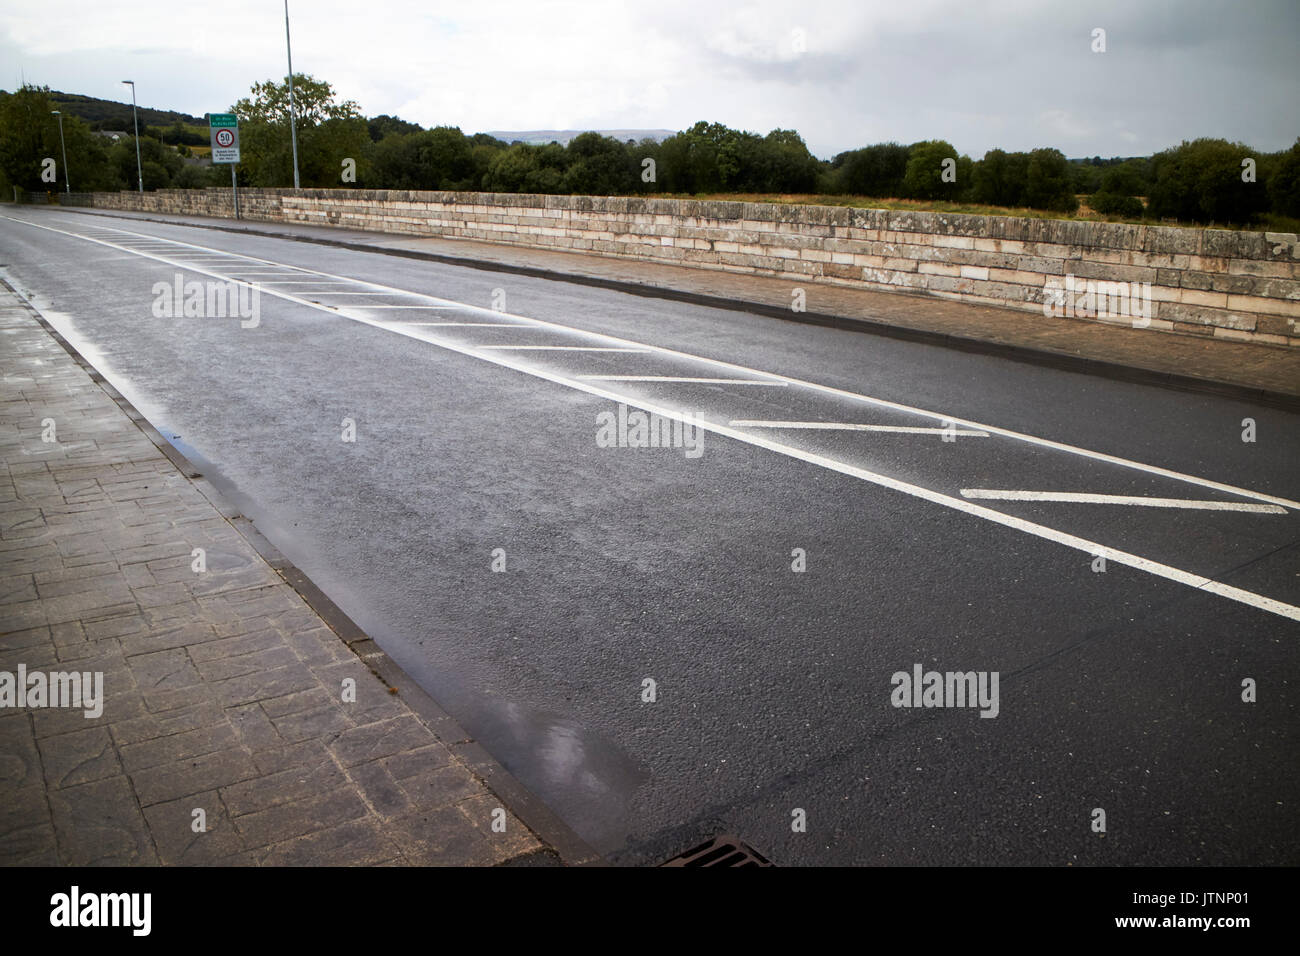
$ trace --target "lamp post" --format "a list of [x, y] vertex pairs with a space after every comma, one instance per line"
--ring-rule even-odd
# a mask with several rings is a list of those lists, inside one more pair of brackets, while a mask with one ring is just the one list
[[294, 190], [299, 189], [300, 182], [299, 178], [298, 155], [297, 145], [293, 77], [288, 9], [287, 0], [285, 0], [286, 46], [288, 65], [288, 79], [290, 114], [292, 152], [293, 156]]
[[62, 124], [61, 111], [53, 109], [52, 114], [58, 116], [58, 121], [63, 161], [65, 184], [65, 192], [70, 193], [70, 185], [66, 149]]
[[122, 80], [123, 83], [131, 86], [132, 90], [133, 118], [135, 137], [135, 142], [137, 157], [138, 191], [142, 193], [143, 189], [142, 167], [141, 163], [138, 128], [138, 116], [136, 108], [136, 94], [134, 81], [130, 80]]

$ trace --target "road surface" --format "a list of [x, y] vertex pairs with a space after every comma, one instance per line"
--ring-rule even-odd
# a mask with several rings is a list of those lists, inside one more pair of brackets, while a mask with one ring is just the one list
[[[1140, 386], [912, 343], [540, 279], [137, 219], [8, 206], [0, 221], [0, 269], [146, 416], [475, 737], [612, 863], [658, 863], [717, 833], [734, 834], [779, 864], [1295, 864], [1300, 861], [1300, 709], [1300, 416], [1225, 399]], [[997, 701], [979, 706], [901, 706], [896, 674], [920, 672], [997, 674]], [[222, 292], [244, 283], [244, 315], [184, 314], [188, 282]], [[641, 415], [658, 428], [665, 447], [635, 447]]]

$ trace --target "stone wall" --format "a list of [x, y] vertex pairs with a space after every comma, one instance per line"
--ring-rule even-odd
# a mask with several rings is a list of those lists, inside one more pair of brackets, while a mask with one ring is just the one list
[[[881, 290], [918, 293], [1042, 314], [1045, 310], [1103, 322], [1278, 346], [1300, 346], [1300, 242], [1290, 234], [818, 206], [640, 198], [324, 189], [293, 190], [240, 190], [241, 214], [248, 219], [494, 242], [790, 278], [793, 286], [818, 282]], [[97, 207], [227, 217], [233, 213], [229, 188], [94, 194]]]

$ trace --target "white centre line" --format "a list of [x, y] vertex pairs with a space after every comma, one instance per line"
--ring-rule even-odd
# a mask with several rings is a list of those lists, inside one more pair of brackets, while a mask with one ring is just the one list
[[731, 420], [728, 425], [735, 427], [784, 429], [835, 430], [911, 434], [927, 434], [952, 435], [976, 437], [989, 437], [989, 433], [984, 431], [929, 427], [827, 422], [806, 422], [763, 420]]
[[1213, 510], [1275, 514], [1288, 514], [1286, 509], [1278, 505], [1208, 500], [1176, 499], [1158, 497], [1126, 496], [1086, 493], [985, 489], [961, 489], [961, 496], [970, 499], [1104, 504], [1180, 509]]
[[[569, 388], [701, 428], [708, 432], [883, 487], [1093, 556], [1104, 554], [1111, 563], [1126, 566], [1279, 616], [1300, 622], [1300, 607], [1130, 553], [947, 494], [713, 422], [702, 421], [697, 414], [606, 389], [588, 380], [602, 377], [570, 377], [499, 354], [486, 354], [474, 346], [445, 339], [429, 338], [412, 329], [365, 315], [363, 306], [335, 308], [305, 299], [285, 291], [268, 289], [269, 295], [421, 341]], [[973, 427], [1033, 444], [1274, 503], [1300, 510], [1300, 503], [1044, 439], [820, 385], [782, 376], [776, 385], [796, 384], [818, 391]], [[133, 253], [172, 266], [178, 261], [149, 253], [139, 253], [113, 242], [5, 215], [4, 219]], [[772, 374], [657, 346], [645, 346], [654, 352], [756, 374]], [[524, 316], [506, 314], [536, 327], [573, 333], [581, 330]], [[492, 310], [430, 296], [422, 296], [484, 315], [497, 314]], [[356, 283], [405, 295], [423, 295], [360, 279]], [[589, 336], [628, 345], [643, 344], [601, 333], [583, 333]], [[244, 255], [243, 259], [276, 266], [283, 264]], [[302, 270], [332, 278], [347, 278], [328, 273]], [[205, 248], [176, 240], [178, 246]], [[226, 279], [224, 275], [208, 272], [213, 278]], [[118, 229], [122, 235], [144, 236]]]

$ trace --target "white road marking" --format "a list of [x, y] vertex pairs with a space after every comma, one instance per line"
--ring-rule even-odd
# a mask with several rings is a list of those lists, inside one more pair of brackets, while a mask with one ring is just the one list
[[456, 310], [459, 306], [431, 305], [402, 305], [378, 304], [364, 306], [368, 310], [380, 309], [395, 310], [424, 310], [428, 311], [449, 310]]
[[478, 349], [485, 350], [518, 351], [557, 351], [590, 352], [639, 353], [645, 353], [645, 349], [621, 347], [562, 346], [548, 345], [480, 345]]
[[[568, 333], [578, 333], [612, 343], [646, 348], [654, 353], [711, 365], [742, 373], [766, 376], [817, 392], [954, 424], [1042, 447], [1221, 491], [1300, 510], [1300, 501], [1275, 496], [1071, 445], [969, 420], [947, 413], [934, 412], [833, 387], [648, 344], [602, 333], [591, 332], [535, 318], [489, 309], [425, 294], [403, 290], [366, 280], [351, 278], [234, 253], [222, 253], [242, 260], [348, 281], [397, 294], [418, 297], [451, 305], [479, 314], [505, 316], [534, 325]], [[17, 222], [110, 246], [115, 243], [11, 217], [4, 217]], [[179, 240], [166, 240], [178, 246], [216, 252], [222, 251]], [[112, 230], [116, 234], [139, 237], [145, 235], [122, 230]]]
[[949, 434], [974, 437], [990, 437], [985, 431], [912, 426], [896, 426], [873, 424], [822, 422], [805, 422], [762, 420], [731, 420], [728, 425], [735, 427], [806, 430], [835, 430], [914, 434]]
[[[722, 384], [772, 386], [784, 387], [788, 384], [783, 381], [723, 378], [641, 375], [582, 375], [581, 379], [595, 381], [654, 382], [679, 383]], [[644, 349], [641, 351], [650, 351], [653, 349]]]
[[1176, 499], [1157, 497], [1129, 496], [1083, 493], [1009, 490], [983, 489], [961, 489], [961, 496], [971, 499], [1058, 502], [1123, 505], [1178, 509], [1213, 510], [1275, 514], [1288, 514], [1287, 510], [1278, 505], [1206, 500]]
[[[402, 321], [394, 325], [392, 324], [384, 326], [393, 328], [414, 326], [425, 327], [503, 328], [511, 328], [523, 330], [528, 330], [527, 326], [521, 326], [517, 323], [500, 323], [450, 322], [414, 322]], [[373, 306], [364, 306], [366, 310], [377, 308]]]
[[[737, 372], [767, 376], [817, 392], [954, 424], [1042, 447], [1221, 491], [1300, 510], [1300, 501], [1279, 497], [1160, 467], [961, 418], [952, 414], [935, 412], [820, 384], [635, 341], [603, 333], [589, 332], [531, 317], [497, 311], [372, 282], [284, 264], [241, 254], [228, 253], [243, 260], [353, 282], [373, 288], [450, 304], [478, 314], [507, 316], [527, 323], [568, 333], [579, 333], [615, 344], [643, 347], [657, 354], [703, 363]], [[15, 218], [24, 224], [109, 245], [113, 243]], [[178, 246], [218, 252], [222, 251], [178, 240], [166, 240]], [[139, 237], [144, 235], [123, 230], [113, 230], [118, 234]]]
[[[471, 345], [423, 336], [403, 325], [393, 325], [365, 315], [359, 307], [337, 309], [271, 288], [267, 293], [297, 304], [398, 334], [592, 395], [695, 426], [709, 432], [893, 490], [1094, 556], [1103, 553], [1111, 563], [1129, 567], [1295, 621], [1300, 621], [1300, 607], [1189, 572], [933, 490], [713, 422], [701, 420], [696, 414], [605, 389], [581, 378], [572, 378], [513, 359], [504, 354], [487, 354]], [[1129, 466], [1148, 472], [1173, 476], [1177, 473], [1029, 436], [918, 410], [923, 415], [946, 419], [1039, 444]], [[179, 262], [149, 253], [139, 253], [112, 242], [7, 216], [12, 221], [122, 250], [172, 266]], [[1184, 480], [1300, 509], [1298, 503], [1183, 475]], [[792, 379], [784, 379], [783, 383], [806, 384], [823, 391], [903, 409], [907, 407]], [[579, 330], [523, 316], [512, 316], [537, 325], [572, 332]], [[684, 353], [649, 345], [651, 351], [690, 357]], [[633, 344], [628, 340], [599, 333], [587, 333], [603, 339]], [[489, 310], [460, 303], [467, 310], [491, 315]], [[738, 369], [744, 368], [709, 359], [699, 360]], [[219, 274], [192, 269], [219, 279], [228, 278]], [[388, 288], [365, 280], [355, 280], [360, 284]], [[202, 248], [178, 241], [178, 245]]]

